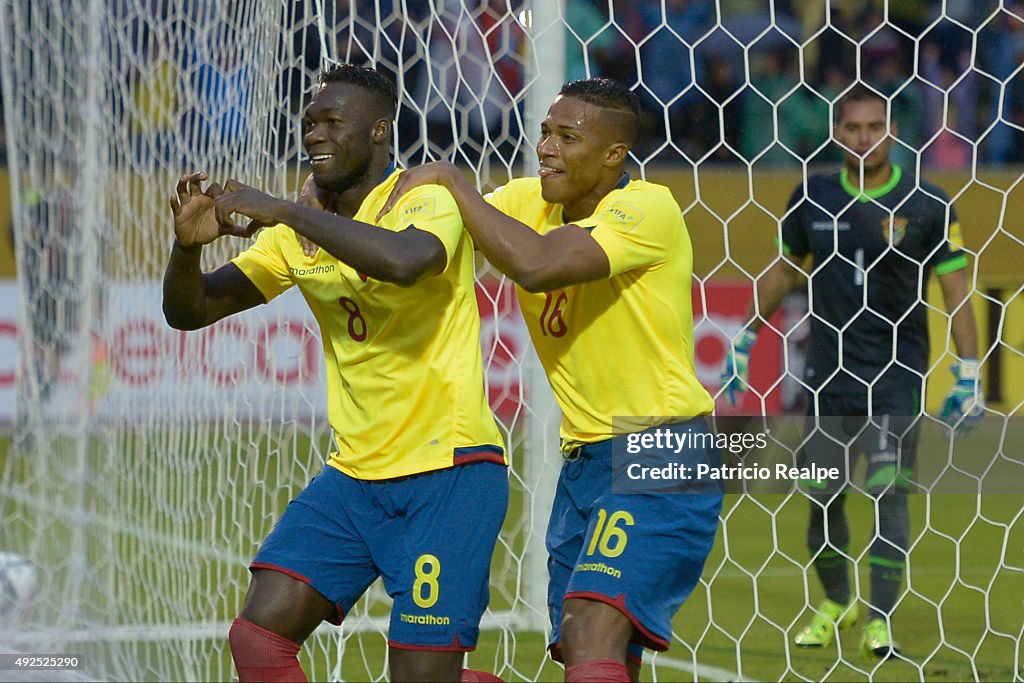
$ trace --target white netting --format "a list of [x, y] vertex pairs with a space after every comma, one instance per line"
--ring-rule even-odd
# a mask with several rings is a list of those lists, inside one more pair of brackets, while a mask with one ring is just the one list
[[[201, 0], [0, 0], [0, 57], [18, 275], [21, 333], [11, 448], [0, 459], [0, 546], [29, 556], [41, 574], [38, 599], [0, 619], [0, 645], [26, 652], [83, 652], [91, 676], [120, 679], [228, 680], [234, 675], [224, 635], [245, 594], [247, 562], [287, 502], [320, 469], [328, 444], [319, 342], [303, 303], [292, 297], [188, 336], [168, 329], [161, 318], [159, 281], [172, 237], [165, 197], [182, 171], [203, 168], [215, 179], [234, 177], [291, 197], [302, 174], [298, 116], [324, 59], [371, 61], [397, 78], [401, 100], [396, 151], [405, 164], [446, 156], [465, 165], [484, 189], [534, 169], [533, 132], [562, 80], [600, 73], [634, 83], [646, 102], [643, 141], [635, 152], [640, 174], [671, 187], [685, 212], [695, 247], [698, 373], [714, 390], [724, 342], [740, 328], [753, 280], [779, 252], [773, 243], [790, 189], [820, 163], [839, 161], [829, 137], [830, 103], [857, 76], [890, 96], [900, 128], [897, 161], [946, 187], [958, 206], [969, 251], [995, 428], [965, 449], [999, 455], [1019, 483], [1022, 429], [1010, 419], [1024, 400], [1024, 342], [1018, 176], [1011, 164], [1024, 161], [1021, 61], [1024, 14], [1011, 2], [842, 3], [681, 0], [538, 0], [528, 3], [493, 0], [246, 0], [224, 4]], [[1024, 534], [1020, 495], [988, 493], [911, 497], [911, 557], [893, 628], [910, 661], [876, 665], [858, 657], [854, 639], [820, 652], [797, 650], [791, 638], [821, 597], [805, 548], [806, 502], [796, 494], [732, 495], [703, 582], [677, 618], [673, 649], [652, 662], [655, 679], [1020, 679], [1024, 624]], [[554, 679], [562, 674], [544, 656], [544, 529], [556, 456], [556, 410], [536, 368], [511, 293], [482, 262], [479, 270], [483, 341], [491, 399], [513, 449], [513, 501], [494, 564], [492, 605], [473, 664], [513, 680]], [[301, 660], [312, 679], [380, 680], [385, 677], [386, 597], [376, 585], [340, 630], [325, 626], [306, 644]], [[804, 310], [798, 298], [786, 303], [785, 345], [761, 338], [748, 410], [798, 411], [799, 386], [779, 379], [782, 367], [799, 376]], [[949, 325], [932, 290], [933, 369], [927, 405], [933, 410], [948, 386]], [[874, 518], [866, 498], [850, 502], [853, 558], [864, 566]], [[961, 445], [939, 460], [980, 486], [979, 472], [959, 464]], [[225, 238], [206, 253], [209, 268], [243, 246]], [[855, 595], [866, 597], [866, 567], [855, 579]], [[921, 448], [946, 448], [939, 435]]]

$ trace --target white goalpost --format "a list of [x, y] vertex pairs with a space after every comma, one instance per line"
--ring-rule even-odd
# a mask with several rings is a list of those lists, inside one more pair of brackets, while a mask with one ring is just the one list
[[[926, 178], [941, 164], [968, 158], [941, 177], [959, 211], [972, 260], [971, 283], [992, 399], [984, 433], [954, 443], [935, 429], [922, 439], [939, 487], [911, 499], [912, 538], [904, 588], [892, 620], [907, 660], [879, 665], [859, 658], [851, 641], [818, 653], [798, 649], [792, 638], [822, 596], [805, 546], [806, 502], [797, 492], [755, 491], [728, 495], [718, 539], [700, 585], [676, 619], [671, 652], [649, 658], [644, 668], [653, 680], [1021, 679], [1024, 662], [1024, 428], [1015, 421], [1024, 402], [1024, 281], [1010, 265], [1024, 259], [1019, 169], [989, 150], [1024, 131], [1009, 114], [1023, 69], [989, 65], [983, 47], [1024, 24], [1005, 3], [924, 2], [916, 34], [882, 2], [876, 22], [852, 28], [832, 3], [750, 1], [483, 0], [0, 0], [0, 69], [16, 280], [0, 282], [0, 341], [13, 382], [0, 388], [0, 548], [29, 558], [39, 575], [34, 599], [0, 606], [0, 653], [79, 654], [84, 668], [66, 675], [101, 680], [233, 680], [226, 630], [245, 598], [248, 562], [290, 499], [320, 470], [331, 447], [318, 327], [296, 291], [197, 333], [177, 333], [162, 321], [160, 280], [173, 237], [166, 199], [182, 172], [204, 169], [217, 182], [233, 177], [279, 196], [294, 197], [305, 173], [298, 121], [321, 69], [337, 61], [373, 65], [396, 79], [400, 100], [395, 153], [402, 166], [445, 157], [460, 164], [483, 191], [535, 170], [534, 135], [565, 79], [600, 73], [627, 78], [645, 102], [644, 143], [634, 152], [634, 175], [669, 185], [683, 209], [695, 247], [695, 353], [699, 379], [715, 393], [724, 345], [739, 329], [754, 279], [779, 255], [774, 242], [793, 186], [836, 157], [827, 132], [834, 99], [853, 78], [865, 78], [894, 40], [915, 57], [905, 80], [885, 92], [897, 117], [931, 102], [915, 138], [903, 133], [896, 146], [903, 163]], [[546, 658], [547, 577], [544, 535], [558, 467], [558, 409], [532, 349], [509, 283], [481, 258], [477, 266], [482, 342], [491, 404], [509, 443], [513, 499], [493, 562], [491, 603], [471, 665], [514, 681], [561, 679], [561, 669]], [[300, 659], [311, 680], [385, 681], [389, 599], [378, 581], [340, 627], [323, 625], [304, 646]], [[765, 375], [756, 377], [747, 413], [797, 413], [806, 303], [791, 299], [777, 340], [758, 344]], [[931, 411], [949, 386], [950, 327], [934, 285], [928, 292], [933, 351], [926, 404]], [[850, 499], [854, 596], [866, 597], [870, 500]], [[932, 35], [950, 25], [966, 46], [967, 64], [934, 82], [926, 79]], [[995, 114], [965, 127], [961, 93], [969, 85]], [[248, 242], [224, 237], [204, 251], [208, 269], [244, 249]], [[832, 48], [853, 54], [853, 74], [814, 71]]]

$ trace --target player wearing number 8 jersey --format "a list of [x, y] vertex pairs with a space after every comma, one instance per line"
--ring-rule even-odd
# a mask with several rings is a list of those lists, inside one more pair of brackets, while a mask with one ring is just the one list
[[[566, 662], [566, 681], [635, 680], [643, 647], [667, 650], [673, 616], [696, 584], [714, 540], [721, 503], [721, 493], [625, 493], [613, 487], [612, 450], [630, 434], [657, 426], [679, 432], [707, 432], [703, 417], [714, 407], [709, 393], [698, 383], [694, 369], [691, 288], [692, 250], [680, 209], [667, 188], [630, 178], [625, 166], [636, 129], [638, 110], [634, 94], [608, 79], [589, 79], [564, 85], [542, 125], [537, 149], [541, 177], [514, 180], [483, 199], [453, 165], [441, 162], [412, 169], [399, 181], [389, 203], [420, 184], [440, 183], [452, 191], [475, 243], [494, 265], [515, 281], [524, 319], [563, 414], [561, 433], [564, 462], [552, 508], [547, 535], [552, 654]], [[694, 449], [679, 456], [682, 461], [715, 463], [718, 452]]]
[[[479, 621], [488, 601], [490, 560], [507, 507], [508, 487], [502, 438], [485, 399], [471, 244], [452, 196], [440, 186], [421, 187], [383, 216], [375, 217], [401, 173], [388, 162], [396, 97], [390, 81], [373, 71], [344, 64], [326, 73], [304, 116], [304, 144], [313, 164], [300, 203], [280, 200], [234, 181], [202, 191], [203, 173], [183, 177], [172, 200], [177, 237], [165, 278], [164, 312], [173, 326], [191, 330], [273, 298], [297, 285], [319, 323], [324, 349], [330, 420], [337, 444], [322, 472], [293, 500], [257, 553], [245, 605], [228, 636], [241, 681], [305, 680], [296, 656], [300, 645], [324, 619], [337, 624], [378, 576], [394, 600], [389, 636], [391, 680], [495, 680], [462, 670], [463, 653], [475, 647]], [[200, 246], [225, 233], [246, 235], [256, 226], [267, 226], [252, 247], [212, 273], [200, 273]], [[231, 215], [238, 213], [251, 219], [247, 227], [234, 226]]]

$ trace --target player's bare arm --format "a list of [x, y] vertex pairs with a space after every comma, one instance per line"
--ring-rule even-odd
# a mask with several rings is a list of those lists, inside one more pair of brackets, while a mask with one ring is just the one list
[[609, 277], [610, 266], [606, 255], [588, 231], [570, 223], [542, 236], [521, 222], [506, 215], [489, 205], [451, 162], [433, 162], [403, 173], [379, 215], [383, 215], [392, 209], [406, 192], [419, 185], [436, 184], [445, 187], [453, 196], [477, 248], [502, 272], [528, 292], [543, 292]]
[[216, 199], [217, 210], [226, 217], [236, 212], [250, 219], [249, 226], [271, 225], [281, 223], [288, 225], [300, 235], [318, 245], [330, 254], [371, 278], [404, 286], [410, 286], [422, 279], [442, 272], [446, 262], [444, 246], [436, 236], [411, 226], [400, 232], [385, 230], [302, 203], [292, 202], [274, 197], [234, 180], [230, 180], [225, 184], [224, 193]]
[[945, 307], [951, 318], [951, 336], [960, 357], [965, 358], [978, 358], [977, 328], [975, 318], [969, 301], [968, 281], [965, 268], [937, 276], [942, 290]]
[[800, 266], [787, 257], [783, 256], [774, 262], [768, 270], [756, 281], [755, 290], [755, 300], [751, 302], [746, 319], [750, 322], [747, 328], [755, 331], [759, 330], [772, 315], [777, 311], [785, 297], [805, 280], [805, 272]]
[[169, 200], [174, 220], [176, 238], [173, 244], [163, 283], [163, 311], [168, 324], [177, 329], [192, 330], [204, 327], [230, 315], [264, 303], [262, 295], [252, 282], [233, 264], [227, 264], [210, 273], [203, 273], [200, 264], [202, 247], [223, 235], [250, 237], [253, 231], [224, 224], [215, 216], [215, 199], [222, 192], [218, 184], [212, 184], [204, 191], [201, 183], [208, 178], [204, 171], [181, 176]]

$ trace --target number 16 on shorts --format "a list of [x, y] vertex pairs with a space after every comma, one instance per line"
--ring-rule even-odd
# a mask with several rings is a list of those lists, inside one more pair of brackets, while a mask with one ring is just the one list
[[628, 535], [623, 527], [633, 526], [634, 518], [628, 511], [620, 510], [615, 511], [610, 514], [602, 507], [597, 513], [597, 521], [587, 547], [586, 556], [592, 556], [597, 551], [606, 558], [614, 558], [620, 556], [625, 550], [628, 540]]

